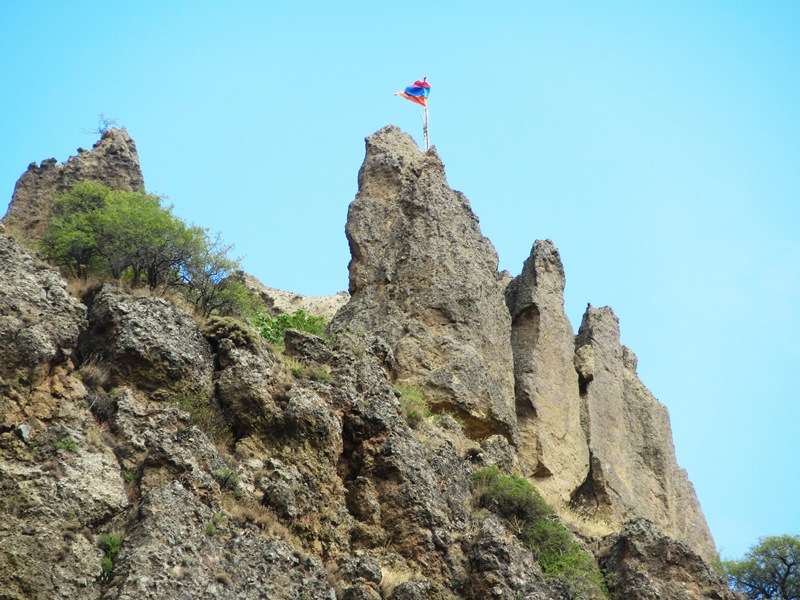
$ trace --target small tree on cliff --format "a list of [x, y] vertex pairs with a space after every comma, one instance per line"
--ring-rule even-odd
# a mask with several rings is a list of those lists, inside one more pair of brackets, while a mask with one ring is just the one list
[[763, 538], [747, 552], [741, 561], [726, 561], [724, 565], [731, 587], [746, 594], [751, 600], [800, 600], [800, 536], [783, 535]]

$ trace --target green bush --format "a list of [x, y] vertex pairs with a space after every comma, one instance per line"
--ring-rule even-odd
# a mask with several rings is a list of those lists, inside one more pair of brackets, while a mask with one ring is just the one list
[[324, 317], [307, 314], [302, 308], [292, 313], [283, 313], [273, 316], [262, 310], [255, 314], [251, 319], [251, 323], [265, 340], [279, 351], [285, 350], [284, 335], [287, 329], [295, 329], [323, 337], [325, 336], [326, 321]]
[[411, 428], [415, 429], [424, 423], [426, 419], [432, 416], [430, 407], [424, 396], [422, 388], [416, 385], [404, 383], [398, 385], [396, 389], [400, 394], [400, 403], [407, 422]]
[[504, 476], [495, 465], [476, 471], [473, 476], [472, 484], [477, 504], [502, 517], [517, 536], [533, 552], [545, 574], [563, 582], [573, 595], [580, 597], [595, 597], [607, 595], [602, 576], [594, 560], [575, 540], [573, 536], [557, 518], [554, 511], [542, 498], [534, 487], [524, 478], [513, 474]]
[[114, 563], [115, 559], [121, 548], [123, 540], [123, 536], [112, 533], [100, 535], [98, 542], [98, 546], [105, 552], [101, 565], [102, 572], [101, 576], [103, 580], [109, 580], [113, 573]]
[[80, 182], [68, 192], [54, 199], [52, 217], [41, 240], [41, 249], [46, 256], [70, 275], [78, 277], [94, 277], [127, 281], [134, 287], [146, 286], [152, 289], [173, 289], [183, 294], [201, 314], [222, 313], [226, 314], [244, 309], [251, 299], [242, 281], [234, 276], [239, 267], [239, 260], [227, 256], [232, 247], [223, 244], [218, 234], [211, 234], [207, 229], [188, 225], [172, 213], [172, 206], [163, 206], [161, 197], [140, 192], [116, 191], [92, 182]]

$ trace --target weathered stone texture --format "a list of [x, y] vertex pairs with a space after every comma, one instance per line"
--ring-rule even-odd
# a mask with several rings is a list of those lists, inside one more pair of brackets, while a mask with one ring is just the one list
[[52, 199], [54, 195], [65, 193], [75, 184], [82, 181], [92, 181], [116, 190], [127, 191], [144, 191], [144, 182], [135, 143], [124, 128], [122, 129], [108, 129], [90, 151], [79, 150], [79, 154], [59, 165], [54, 158], [45, 160], [39, 165], [32, 163], [18, 181], [10, 204], [3, 221], [15, 235], [25, 239], [38, 239], [44, 231], [52, 212]]
[[19, 417], [28, 416], [25, 407], [31, 400], [20, 395], [43, 382], [55, 366], [69, 359], [80, 332], [86, 328], [86, 309], [68, 293], [66, 284], [57, 271], [45, 265], [10, 239], [0, 233], [0, 414], [4, 420], [16, 420], [13, 415], [21, 411]]
[[580, 404], [578, 375], [574, 365], [574, 332], [564, 311], [564, 271], [558, 251], [550, 240], [535, 242], [530, 257], [525, 261], [522, 273], [509, 284], [505, 295], [512, 317], [512, 346], [514, 357], [516, 408], [521, 440], [519, 458], [526, 475], [533, 478], [547, 500], [558, 507], [564, 507], [569, 503], [571, 495], [587, 476], [589, 460], [587, 441], [580, 424]]
[[666, 533], [684, 542], [701, 555], [710, 558], [716, 555], [714, 543], [693, 489], [684, 470], [677, 466], [667, 409], [643, 386], [636, 373], [637, 359], [631, 350], [620, 344], [618, 318], [608, 306], [597, 309], [590, 306], [585, 313], [576, 341], [577, 349], [591, 347], [594, 365], [590, 380], [583, 383], [582, 424], [587, 437], [591, 459], [590, 472], [586, 481], [574, 495], [574, 505], [603, 513], [610, 513], [620, 520], [633, 515], [645, 517], [655, 523]]
[[458, 412], [472, 435], [480, 439], [499, 432], [516, 442], [517, 432], [513, 406], [513, 362], [510, 345], [510, 319], [503, 297], [504, 278], [497, 271], [498, 258], [490, 241], [481, 234], [477, 219], [464, 196], [448, 187], [442, 162], [434, 149], [422, 154], [410, 136], [389, 125], [367, 139], [366, 157], [359, 174], [359, 191], [349, 210], [346, 230], [352, 254], [350, 265], [350, 302], [338, 312], [331, 327], [335, 330], [366, 330], [387, 340], [395, 353], [397, 378], [423, 385], [433, 406]]
[[210, 397], [214, 391], [212, 379], [214, 368], [210, 347], [192, 316], [161, 298], [131, 295], [110, 284], [105, 284], [92, 297], [88, 314], [89, 328], [78, 344], [83, 359], [99, 360], [110, 367], [113, 385], [126, 385], [150, 392], [159, 391], [166, 394], [197, 393]]
[[712, 571], [704, 560], [687, 546], [664, 535], [647, 519], [637, 518], [626, 523], [621, 532], [605, 540], [605, 548], [600, 554], [599, 562], [610, 590], [616, 598], [628, 600], [745, 600], [743, 595], [729, 589], [724, 579]]

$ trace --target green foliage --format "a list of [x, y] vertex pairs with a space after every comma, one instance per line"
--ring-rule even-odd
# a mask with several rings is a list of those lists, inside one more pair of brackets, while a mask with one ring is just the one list
[[134, 470], [129, 470], [124, 472], [123, 473], [123, 480], [127, 483], [135, 485], [139, 484], [141, 480], [141, 472]]
[[239, 492], [239, 485], [241, 481], [241, 476], [234, 470], [228, 467], [226, 467], [214, 473], [215, 478], [223, 490], [235, 492]]
[[319, 336], [324, 337], [326, 324], [324, 317], [307, 314], [302, 308], [292, 313], [283, 313], [273, 316], [263, 310], [256, 313], [251, 319], [251, 323], [266, 341], [281, 352], [285, 349], [284, 340], [284, 335], [287, 329], [295, 329]]
[[103, 580], [109, 580], [113, 574], [114, 562], [121, 548], [123, 541], [123, 536], [112, 533], [100, 535], [98, 542], [98, 546], [106, 553], [102, 561], [101, 566], [102, 572], [101, 576]]
[[212, 537], [216, 532], [216, 528], [214, 524], [212, 523], [208, 523], [205, 528], [205, 535], [208, 537]]
[[743, 559], [722, 562], [731, 587], [742, 592], [751, 600], [800, 600], [800, 535], [782, 535], [762, 538], [745, 555]]
[[53, 442], [53, 447], [57, 450], [61, 449], [66, 450], [70, 452], [78, 452], [78, 445], [72, 440], [68, 438], [64, 438]]
[[478, 505], [491, 511], [503, 518], [516, 535], [532, 552], [539, 562], [545, 574], [563, 582], [575, 597], [594, 597], [606, 595], [605, 585], [601, 574], [591, 555], [584, 551], [564, 525], [558, 520], [553, 510], [542, 498], [534, 487], [524, 478], [513, 474], [504, 476], [495, 465], [475, 472], [472, 481], [473, 489]]
[[78, 277], [96, 276], [102, 279], [119, 279], [129, 282], [133, 287], [146, 286], [152, 289], [173, 289], [183, 294], [201, 314], [208, 315], [214, 312], [227, 314], [245, 310], [251, 301], [242, 280], [232, 277], [239, 267], [239, 260], [228, 257], [231, 247], [222, 243], [219, 235], [202, 228], [188, 225], [173, 214], [171, 206], [163, 206], [161, 197], [139, 192], [115, 191], [95, 183], [83, 182], [75, 185], [69, 192], [54, 199], [53, 214], [41, 241], [41, 247], [44, 254], [69, 274]]
[[400, 401], [403, 412], [410, 427], [415, 428], [419, 427], [428, 418], [432, 416], [429, 404], [424, 397], [422, 388], [418, 386], [404, 383], [397, 386], [397, 391], [401, 393]]

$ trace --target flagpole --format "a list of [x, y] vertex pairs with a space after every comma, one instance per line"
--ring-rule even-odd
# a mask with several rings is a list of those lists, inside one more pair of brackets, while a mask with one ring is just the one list
[[428, 118], [428, 112], [427, 103], [423, 107], [423, 116], [422, 114], [423, 128], [424, 150], [426, 153], [429, 148]]

